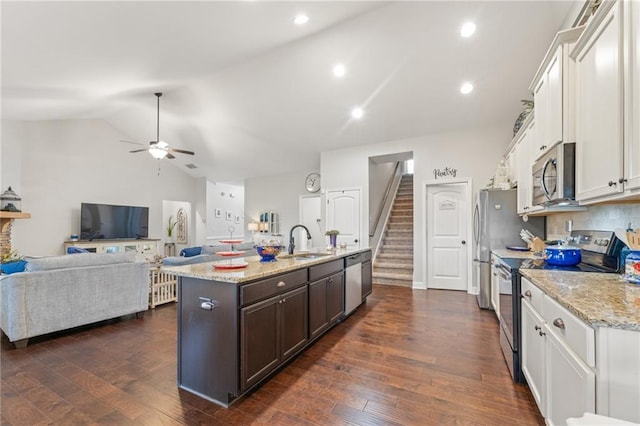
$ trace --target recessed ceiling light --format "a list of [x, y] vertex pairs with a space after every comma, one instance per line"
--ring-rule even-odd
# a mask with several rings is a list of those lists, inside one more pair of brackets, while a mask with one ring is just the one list
[[340, 63], [336, 64], [335, 64], [333, 68], [333, 72], [334, 76], [338, 78], [342, 78], [345, 74], [346, 72], [346, 68], [344, 64]]
[[476, 25], [472, 22], [467, 22], [461, 27], [460, 34], [461, 36], [467, 38], [474, 34], [476, 29]]
[[474, 87], [473, 86], [470, 82], [465, 82], [461, 85], [460, 90], [460, 92], [463, 94], [468, 94], [472, 92]]
[[363, 117], [364, 113], [363, 109], [359, 107], [356, 107], [351, 110], [351, 114], [352, 118], [356, 119], [360, 119]]
[[297, 14], [294, 19], [294, 23], [297, 25], [302, 25], [308, 22], [309, 21], [309, 17], [307, 15], [303, 14]]

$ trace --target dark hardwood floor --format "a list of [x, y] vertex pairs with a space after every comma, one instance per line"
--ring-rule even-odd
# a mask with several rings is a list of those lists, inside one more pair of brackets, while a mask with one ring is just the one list
[[139, 320], [129, 317], [51, 337], [35, 339], [24, 349], [13, 349], [4, 336], [1, 350], [1, 425], [57, 425], [112, 424], [116, 425], [227, 424], [326, 425], [544, 425], [527, 386], [513, 384], [499, 349], [497, 321], [493, 312], [479, 310], [475, 298], [464, 293], [385, 286], [376, 286], [366, 304], [251, 394], [227, 410], [176, 388], [176, 308], [174, 304], [157, 307]]

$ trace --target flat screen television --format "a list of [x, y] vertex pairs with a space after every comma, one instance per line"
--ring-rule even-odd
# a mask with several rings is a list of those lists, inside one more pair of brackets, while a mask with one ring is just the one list
[[81, 203], [81, 215], [80, 240], [109, 239], [131, 239], [148, 238], [149, 207], [145, 207], [113, 205], [86, 203]]

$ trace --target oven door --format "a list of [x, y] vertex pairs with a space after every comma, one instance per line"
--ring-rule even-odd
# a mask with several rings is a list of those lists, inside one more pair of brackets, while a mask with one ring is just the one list
[[512, 350], [517, 350], [517, 346], [513, 339], [514, 334], [513, 289], [513, 276], [509, 268], [501, 263], [496, 263], [496, 268], [499, 293], [499, 300], [500, 322], [501, 326], [504, 330]]

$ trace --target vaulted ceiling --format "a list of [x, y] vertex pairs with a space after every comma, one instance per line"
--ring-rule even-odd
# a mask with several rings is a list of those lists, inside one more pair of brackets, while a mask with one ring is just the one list
[[[520, 100], [531, 97], [527, 88], [554, 35], [579, 1], [553, 1], [277, 2], [267, 1], [155, 2], [5, 2], [1, 2], [2, 118], [14, 120], [104, 119], [122, 132], [123, 138], [146, 143], [156, 138], [156, 92], [163, 92], [160, 108], [160, 138], [175, 147], [196, 151], [195, 157], [179, 156], [170, 162], [194, 176], [205, 176], [214, 181], [241, 181], [245, 178], [318, 168], [321, 151], [514, 121], [521, 109]], [[462, 38], [459, 33], [462, 23], [472, 20], [478, 27], [472, 38]], [[340, 61], [347, 67], [344, 78], [334, 78], [331, 67]], [[311, 19], [303, 26], [293, 25], [293, 16], [304, 11]], [[465, 97], [458, 90], [463, 81], [471, 81], [476, 89]], [[364, 117], [357, 121], [349, 113], [355, 105], [364, 108]], [[128, 151], [132, 146], [113, 140], [113, 150]], [[148, 155], [137, 154], [141, 161], [152, 161]], [[196, 164], [196, 170], [185, 169], [187, 163]]]

